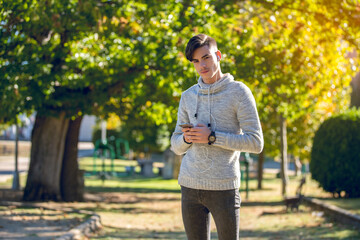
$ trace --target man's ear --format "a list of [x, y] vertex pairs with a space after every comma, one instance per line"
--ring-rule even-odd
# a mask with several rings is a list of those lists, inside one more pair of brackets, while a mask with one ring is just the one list
[[217, 60], [220, 61], [221, 59], [221, 53], [218, 49], [216, 52]]

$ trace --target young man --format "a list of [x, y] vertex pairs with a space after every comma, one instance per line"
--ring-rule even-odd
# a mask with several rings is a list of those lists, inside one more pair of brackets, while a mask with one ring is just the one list
[[[186, 233], [189, 240], [205, 240], [210, 239], [210, 212], [213, 216], [217, 229], [219, 240], [234, 240], [239, 238], [239, 210], [241, 201], [239, 193], [240, 181], [240, 174], [239, 157], [241, 152], [261, 153], [263, 146], [263, 136], [254, 98], [250, 90], [243, 83], [235, 81], [232, 75], [222, 73], [220, 66], [221, 54], [214, 39], [204, 34], [200, 34], [191, 38], [188, 43], [185, 52], [187, 59], [192, 62], [199, 76], [198, 83], [182, 93], [178, 111], [177, 126], [171, 138], [172, 150], [179, 155], [185, 154], [182, 161], [178, 181], [181, 186], [182, 196], [182, 214]], [[191, 123], [190, 127], [180, 127], [184, 123]]]

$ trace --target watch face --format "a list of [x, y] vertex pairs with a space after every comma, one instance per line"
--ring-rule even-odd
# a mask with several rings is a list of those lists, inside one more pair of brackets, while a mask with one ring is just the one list
[[216, 140], [215, 136], [209, 136], [209, 140], [210, 142], [214, 142]]

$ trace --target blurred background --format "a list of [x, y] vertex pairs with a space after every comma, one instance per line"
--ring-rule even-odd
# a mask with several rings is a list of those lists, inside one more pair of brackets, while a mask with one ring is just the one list
[[[25, 1], [1, 1], [0, 44], [0, 138], [1, 172], [16, 176], [18, 171], [25, 171], [27, 175], [24, 190], [24, 200], [70, 200], [81, 199], [81, 181], [77, 180], [83, 174], [101, 174], [105, 159], [111, 159], [110, 167], [115, 175], [114, 159], [134, 161], [144, 175], [147, 171], [147, 162], [161, 162], [156, 171], [163, 171], [164, 163], [176, 157], [164, 154], [169, 150], [169, 139], [176, 123], [177, 108], [182, 91], [196, 83], [196, 72], [184, 56], [185, 46], [189, 38], [198, 33], [205, 33], [215, 38], [223, 55], [221, 63], [223, 71], [233, 74], [236, 80], [244, 82], [252, 91], [255, 97], [265, 137], [265, 149], [259, 156], [249, 155], [253, 162], [252, 169], [258, 178], [260, 190], [264, 166], [269, 169], [274, 168], [283, 180], [282, 194], [286, 196], [286, 184], [289, 169], [295, 174], [308, 173], [314, 135], [321, 124], [327, 119], [359, 105], [360, 4], [356, 0], [336, 1], [309, 0], [303, 1], [272, 1], [268, 0], [250, 1], [101, 1], [97, 0]], [[81, 174], [78, 157], [93, 157], [90, 169]], [[124, 163], [124, 171], [132, 171], [131, 164]], [[168, 178], [177, 177], [173, 171]], [[12, 167], [19, 165], [20, 170]]]
[[[240, 218], [242, 239], [359, 239], [360, 155], [360, 71], [359, 67], [360, 39], [360, 4], [358, 0], [254, 0], [221, 1], [207, 0], [85, 0], [0, 0], [0, 229], [0, 238], [52, 239], [90, 217], [89, 213], [83, 214], [65, 212], [66, 207], [96, 212], [104, 225], [103, 231], [92, 236], [97, 239], [186, 239], [181, 219], [180, 190], [176, 180], [182, 158], [170, 150], [170, 137], [175, 127], [179, 101], [182, 92], [197, 82], [197, 75], [191, 63], [186, 60], [184, 52], [188, 40], [196, 34], [205, 33], [215, 38], [222, 53], [221, 71], [231, 74], [250, 88], [255, 97], [265, 139], [264, 151], [258, 155], [242, 153], [240, 158], [242, 182], [240, 191], [243, 199]], [[21, 204], [31, 202], [46, 204], [23, 208]], [[57, 210], [47, 213], [43, 207], [55, 206]], [[327, 219], [335, 205], [341, 209]], [[216, 238], [215, 224], [211, 224], [212, 238]], [[8, 206], [5, 200], [18, 201]], [[325, 203], [331, 205], [318, 210]], [[305, 201], [309, 206], [298, 206]]]

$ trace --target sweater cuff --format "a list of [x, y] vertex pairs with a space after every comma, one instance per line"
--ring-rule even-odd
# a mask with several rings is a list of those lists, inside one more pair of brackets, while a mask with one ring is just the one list
[[174, 153], [178, 155], [182, 155], [186, 153], [188, 149], [193, 145], [191, 144], [187, 144], [184, 140], [182, 134], [177, 135], [179, 136], [173, 136], [173, 138], [171, 144], [171, 149]]
[[226, 142], [226, 133], [220, 132], [215, 132], [216, 140], [214, 143], [215, 146], [224, 146]]

